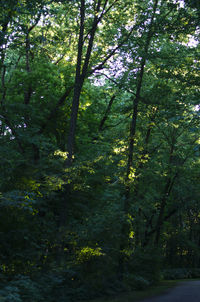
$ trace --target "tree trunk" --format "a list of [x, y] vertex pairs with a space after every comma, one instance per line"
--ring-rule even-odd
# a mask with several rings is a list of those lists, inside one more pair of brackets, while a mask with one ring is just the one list
[[[153, 9], [146, 40], [145, 44], [144, 53], [141, 62], [136, 91], [136, 95], [133, 99], [133, 111], [131, 123], [130, 127], [129, 142], [128, 158], [127, 165], [125, 181], [126, 182], [124, 199], [124, 203], [123, 210], [126, 217], [129, 212], [130, 204], [130, 186], [129, 179], [131, 172], [132, 165], [133, 159], [133, 152], [135, 139], [136, 127], [138, 112], [138, 105], [140, 100], [140, 96], [142, 85], [146, 60], [146, 56], [147, 56], [153, 33], [152, 29], [153, 29], [154, 18], [158, 3], [158, 0], [155, 0], [153, 7]], [[129, 233], [129, 229], [127, 229], [126, 223], [123, 223], [121, 230], [121, 235], [120, 252], [118, 266], [118, 273], [119, 279], [123, 280], [124, 268], [124, 256], [122, 252], [127, 246], [128, 239]]]

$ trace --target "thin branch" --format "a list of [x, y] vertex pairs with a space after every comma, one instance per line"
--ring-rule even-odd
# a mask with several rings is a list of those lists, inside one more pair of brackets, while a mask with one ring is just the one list
[[111, 109], [113, 102], [116, 97], [116, 95], [113, 95], [111, 98], [107, 107], [104, 115], [100, 123], [99, 127], [99, 131], [103, 131], [103, 127], [108, 117], [108, 115]]
[[106, 11], [105, 9], [108, 3], [108, 0], [106, 0], [104, 4], [104, 6], [101, 14], [99, 18], [99, 22], [101, 20], [103, 16], [107, 14], [115, 4], [115, 3], [119, 1], [120, 0], [117, 0], [113, 1], [113, 2], [107, 9]]
[[[115, 80], [104, 73], [102, 72], [97, 71], [96, 74], [99, 75], [97, 74], [104, 76], [109, 80], [115, 84], [115, 85], [119, 87], [119, 89], [123, 88], [123, 84], [121, 83], [119, 83]], [[130, 93], [134, 95], [135, 96], [136, 95], [135, 92], [134, 92], [131, 90], [127, 88], [125, 90]]]
[[[102, 19], [104, 17], [117, 1], [118, 1], [120, 0], [115, 0], [108, 8], [105, 12], [105, 9], [108, 2], [108, 0], [106, 0], [103, 7], [102, 12], [98, 18], [95, 14], [94, 20], [96, 20], [98, 26], [99, 23]], [[93, 25], [92, 27], [85, 36], [84, 39], [84, 43], [85, 41], [91, 33], [93, 29]], [[102, 1], [98, 1], [96, 10], [96, 13], [99, 13], [101, 2]], [[93, 24], [94, 26], [94, 23]]]
[[132, 28], [125, 39], [121, 40], [123, 41], [117, 45], [108, 55], [108, 56], [105, 57], [101, 63], [92, 69], [89, 73], [89, 75], [91, 75], [97, 71], [98, 70], [100, 70], [104, 68], [104, 66], [106, 63], [117, 51], [119, 49], [124, 45], [124, 43], [128, 41], [128, 40], [135, 28], [135, 26], [132, 27]]

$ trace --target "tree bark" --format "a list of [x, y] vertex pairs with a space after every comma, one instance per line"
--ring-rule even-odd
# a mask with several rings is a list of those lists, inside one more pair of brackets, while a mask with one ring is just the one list
[[81, 0], [80, 15], [81, 15], [80, 24], [79, 38], [78, 45], [77, 61], [76, 68], [76, 72], [74, 90], [70, 120], [70, 127], [68, 136], [67, 147], [68, 156], [67, 163], [66, 161], [67, 166], [71, 166], [74, 147], [75, 135], [75, 131], [76, 127], [79, 104], [80, 96], [84, 80], [83, 76], [81, 74], [81, 69], [83, 52], [84, 38], [84, 33], [85, 11], [85, 0]]
[[[140, 96], [142, 85], [146, 60], [146, 56], [147, 56], [153, 33], [152, 28], [153, 30], [154, 18], [158, 3], [158, 0], [154, 1], [152, 13], [146, 40], [144, 50], [144, 54], [141, 60], [140, 68], [137, 85], [135, 98], [134, 96], [133, 101], [133, 110], [131, 123], [130, 127], [129, 142], [128, 158], [126, 172], [125, 183], [126, 181], [125, 190], [123, 210], [126, 217], [129, 212], [130, 206], [130, 200], [129, 202], [130, 194], [130, 188], [129, 177], [130, 177], [133, 160], [133, 153], [135, 138], [136, 129], [136, 125], [138, 113], [138, 105], [140, 100]], [[126, 223], [123, 223], [121, 230], [121, 241], [119, 249], [120, 249], [120, 253], [118, 265], [118, 276], [121, 281], [123, 279], [124, 271], [124, 256], [122, 252], [127, 246], [128, 238], [129, 234], [129, 230], [127, 227]]]

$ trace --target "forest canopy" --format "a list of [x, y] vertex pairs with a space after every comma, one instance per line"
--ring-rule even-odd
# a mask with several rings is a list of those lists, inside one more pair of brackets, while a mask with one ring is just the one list
[[199, 75], [200, 61], [199, 29], [200, 8], [198, 0], [54, 0], [0, 0], [0, 9], [0, 221], [0, 301], [25, 302], [55, 301], [59, 295], [59, 302], [81, 300], [133, 289], [142, 289], [164, 278], [200, 277], [200, 102]]

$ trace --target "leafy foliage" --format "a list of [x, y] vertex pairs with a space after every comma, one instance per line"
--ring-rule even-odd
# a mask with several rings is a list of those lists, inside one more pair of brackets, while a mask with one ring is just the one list
[[199, 211], [199, 149], [199, 18], [198, 1], [105, 1], [10, 0], [0, 2], [0, 156], [1, 160], [0, 179], [0, 300], [16, 302], [27, 301], [54, 301], [59, 297], [60, 302], [89, 299], [97, 296], [135, 289], [142, 290], [163, 277], [173, 279], [178, 278], [199, 277], [200, 258], [199, 241]]

